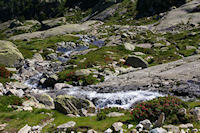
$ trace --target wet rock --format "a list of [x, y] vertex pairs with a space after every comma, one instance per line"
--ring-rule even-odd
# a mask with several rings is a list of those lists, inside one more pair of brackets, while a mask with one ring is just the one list
[[55, 75], [52, 75], [46, 78], [46, 79], [42, 85], [44, 88], [49, 87], [54, 87], [54, 86], [56, 83], [58, 79], [58, 76], [54, 74]]
[[165, 114], [163, 113], [162, 112], [158, 118], [159, 119], [155, 122], [154, 126], [155, 124], [155, 127], [160, 127], [164, 124], [165, 118]]
[[135, 50], [135, 46], [129, 43], [125, 43], [124, 46], [126, 50], [134, 51]]
[[29, 133], [31, 131], [31, 127], [27, 125], [26, 125], [17, 132], [19, 133]]
[[143, 68], [147, 68], [148, 67], [148, 63], [143, 59], [140, 57], [132, 55], [133, 56], [129, 56], [126, 61], [125, 63], [128, 65], [129, 65], [135, 68], [139, 68], [139, 67]]
[[144, 129], [149, 130], [153, 127], [152, 122], [151, 124], [150, 120], [146, 119], [147, 120], [140, 121], [139, 125], [140, 124], [142, 124]]
[[165, 129], [161, 128], [156, 128], [151, 130], [150, 129], [150, 133], [167, 133], [167, 132]]
[[58, 133], [60, 131], [67, 131], [67, 129], [69, 129], [73, 128], [76, 124], [77, 123], [73, 121], [69, 121], [71, 122], [68, 122], [64, 124], [58, 126], [57, 129]]
[[124, 113], [114, 112], [110, 112], [112, 113], [107, 114], [107, 117], [117, 117], [124, 116]]

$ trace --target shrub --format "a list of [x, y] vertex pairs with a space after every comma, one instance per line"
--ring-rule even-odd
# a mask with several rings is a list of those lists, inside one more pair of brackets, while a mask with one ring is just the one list
[[[186, 103], [176, 97], [172, 96], [168, 96], [166, 97], [161, 97], [154, 99], [150, 101], [143, 102], [136, 105], [133, 109], [131, 113], [136, 121], [140, 121], [148, 118], [148, 119], [152, 121], [156, 121], [158, 118], [158, 117], [162, 112], [165, 113], [165, 117], [172, 116], [178, 117], [178, 111], [180, 108], [187, 107]], [[174, 121], [175, 123], [178, 121]]]
[[14, 109], [8, 108], [8, 105], [14, 105], [21, 106], [22, 104], [22, 99], [16, 96], [0, 96], [0, 112], [4, 112], [11, 111]]
[[97, 121], [100, 121], [106, 119], [106, 113], [105, 113], [102, 111], [98, 113], [97, 116]]
[[0, 66], [0, 77], [4, 78], [8, 78], [12, 75], [11, 74], [4, 66]]

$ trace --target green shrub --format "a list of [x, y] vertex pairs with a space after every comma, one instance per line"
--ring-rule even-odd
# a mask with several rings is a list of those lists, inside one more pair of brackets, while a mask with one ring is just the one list
[[106, 113], [102, 111], [98, 113], [97, 116], [97, 121], [100, 121], [106, 119]]
[[16, 96], [0, 96], [0, 112], [4, 112], [11, 111], [14, 109], [8, 108], [8, 105], [14, 105], [21, 106], [22, 104], [22, 99]]
[[168, 96], [166, 97], [161, 97], [154, 99], [150, 101], [143, 102], [136, 105], [133, 109], [131, 113], [132, 113], [134, 120], [139, 121], [143, 120], [147, 118], [152, 121], [156, 121], [158, 117], [162, 112], [166, 114], [165, 115], [166, 117], [173, 116], [174, 119], [177, 119], [172, 121], [172, 122], [177, 123], [178, 119], [178, 111], [180, 108], [187, 107], [186, 103], [176, 97], [172, 96]]

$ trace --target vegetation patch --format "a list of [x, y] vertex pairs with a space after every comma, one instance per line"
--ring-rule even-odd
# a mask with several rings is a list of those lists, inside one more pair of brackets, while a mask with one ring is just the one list
[[16, 44], [21, 53], [23, 54], [24, 58], [32, 58], [32, 56], [36, 53], [37, 53], [42, 50], [46, 50], [47, 48], [51, 48], [55, 50], [56, 50], [57, 46], [56, 47], [55, 43], [64, 41], [65, 42], [72, 41], [70, 42], [75, 42], [79, 40], [79, 37], [77, 37], [69, 35], [64, 35], [60, 36], [57, 36], [51, 37], [44, 39], [34, 39], [30, 41], [26, 42], [27, 41], [22, 41], [18, 40], [13, 42], [15, 44]]
[[166, 123], [171, 124], [178, 124], [183, 122], [186, 123], [193, 122], [194, 119], [193, 116], [187, 115], [188, 116], [183, 116], [178, 113], [180, 108], [188, 108], [188, 105], [184, 102], [176, 97], [170, 96], [166, 96], [168, 97], [162, 97], [154, 99], [150, 101], [144, 102], [141, 103], [136, 105], [132, 111], [133, 117], [134, 120], [137, 121], [145, 120], [147, 118], [151, 121], [153, 122], [157, 120], [159, 115], [163, 112], [164, 114], [165, 112], [166, 119]]
[[8, 107], [8, 105], [14, 105], [21, 106], [22, 104], [23, 99], [22, 101], [22, 99], [16, 96], [0, 96], [0, 112], [4, 112], [13, 111], [13, 109]]

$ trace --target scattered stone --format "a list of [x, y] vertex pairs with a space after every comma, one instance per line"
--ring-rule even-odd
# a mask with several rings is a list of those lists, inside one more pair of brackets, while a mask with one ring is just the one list
[[75, 71], [75, 75], [78, 76], [87, 76], [92, 73], [91, 72], [89, 69], [83, 69]]
[[148, 43], [144, 43], [146, 44], [137, 44], [136, 47], [148, 49], [152, 48], [152, 44]]
[[150, 133], [167, 133], [167, 132], [165, 129], [161, 128], [156, 128], [151, 130], [150, 129]]
[[107, 114], [107, 117], [117, 117], [124, 116], [124, 113], [114, 112], [110, 112], [112, 113]]
[[77, 123], [73, 121], [69, 121], [71, 122], [68, 122], [57, 127], [57, 130], [60, 131], [66, 131], [68, 129], [73, 128], [76, 124]]
[[180, 126], [178, 127], [182, 129], [186, 129], [190, 128], [190, 129], [194, 127], [193, 124], [189, 123], [185, 124], [178, 125]]
[[0, 131], [3, 131], [8, 124], [4, 123], [5, 124], [0, 124]]
[[165, 130], [166, 128], [168, 132], [179, 133], [180, 132], [179, 127], [172, 125], [164, 125], [163, 127]]
[[137, 133], [139, 132], [135, 129], [134, 129], [129, 132], [133, 133]]
[[192, 129], [192, 133], [198, 133], [198, 129]]
[[27, 125], [26, 125], [17, 132], [19, 133], [29, 133], [31, 131], [31, 127]]
[[163, 113], [161, 113], [159, 117], [158, 118], [158, 119], [155, 123], [155, 127], [160, 127], [164, 124], [165, 118], [165, 114]]
[[134, 126], [132, 124], [128, 124], [128, 129], [130, 129]]
[[135, 52], [133, 53], [137, 56], [142, 56], [147, 55], [141, 52]]
[[36, 126], [31, 127], [31, 131], [40, 131], [42, 128], [38, 125]]
[[113, 130], [109, 128], [105, 131], [103, 132], [105, 133], [112, 133], [113, 131]]
[[114, 122], [116, 123], [112, 124], [112, 126], [115, 132], [118, 132], [122, 129], [123, 123], [119, 122]]
[[160, 43], [156, 43], [152, 45], [156, 48], [160, 47], [164, 47], [165, 45]]
[[192, 46], [186, 46], [186, 50], [194, 50], [192, 49], [196, 50], [196, 47]]
[[148, 63], [142, 58], [137, 56], [131, 55], [133, 56], [129, 56], [126, 61], [125, 63], [128, 65], [129, 65], [135, 68], [139, 68], [139, 67], [143, 68], [147, 68], [148, 67]]
[[134, 51], [135, 50], [135, 46], [129, 43], [125, 43], [124, 46], [126, 50]]
[[52, 53], [50, 54], [49, 54], [46, 56], [47, 60], [57, 60], [57, 54], [56, 53]]
[[180, 133], [185, 133], [185, 130], [183, 129], [181, 129]]
[[195, 109], [192, 109], [191, 112], [194, 116], [196, 120], [200, 121], [200, 107], [195, 107]]
[[153, 127], [152, 122], [151, 124], [150, 120], [146, 119], [147, 120], [140, 121], [139, 125], [140, 124], [142, 124], [144, 129], [149, 130]]
[[144, 126], [141, 124], [140, 124], [136, 125], [137, 132], [138, 131], [140, 132], [143, 131]]
[[96, 133], [98, 132], [93, 129], [91, 129], [86, 132], [88, 133]]
[[41, 103], [44, 104], [46, 108], [50, 109], [54, 109], [55, 108], [54, 103], [54, 102], [53, 98], [49, 95], [45, 93], [37, 96], [36, 95], [36, 99]]
[[186, 115], [187, 114], [187, 110], [184, 108], [180, 108], [182, 109], [179, 109], [178, 113], [181, 115]]
[[23, 111], [33, 111], [33, 108], [31, 107], [23, 107]]
[[54, 86], [55, 91], [56, 90], [60, 90], [64, 88], [72, 88], [73, 86], [68, 84], [62, 83], [56, 83]]

